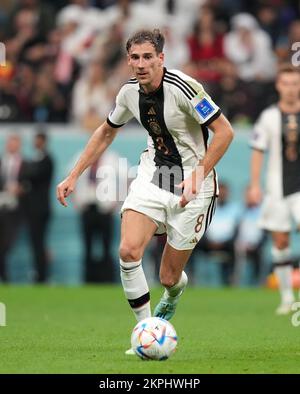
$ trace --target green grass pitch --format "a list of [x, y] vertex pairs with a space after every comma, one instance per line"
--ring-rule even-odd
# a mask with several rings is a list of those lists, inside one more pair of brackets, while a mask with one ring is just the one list
[[[291, 323], [291, 316], [276, 317], [274, 313], [279, 297], [277, 293], [263, 289], [214, 289], [190, 288], [186, 290], [178, 307], [177, 313], [172, 321], [179, 337], [178, 349], [171, 359], [161, 362], [143, 361], [134, 356], [125, 356], [124, 352], [129, 346], [130, 332], [136, 323], [119, 286], [96, 286], [77, 288], [0, 286], [0, 301], [6, 304], [7, 318], [7, 325], [0, 328], [0, 348], [1, 354], [0, 373], [160, 373], [164, 374], [175, 373], [300, 373], [300, 327], [294, 327]], [[160, 297], [162, 289], [153, 289], [152, 294], [152, 309]]]

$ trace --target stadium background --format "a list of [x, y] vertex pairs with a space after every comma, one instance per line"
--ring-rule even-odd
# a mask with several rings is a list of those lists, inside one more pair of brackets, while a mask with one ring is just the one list
[[[53, 214], [48, 234], [48, 246], [50, 257], [50, 283], [74, 284], [82, 283], [82, 242], [77, 211], [72, 207], [63, 210], [55, 200], [55, 186], [66, 174], [74, 158], [85, 144], [92, 129], [102, 121], [113, 104], [115, 94], [120, 86], [130, 75], [124, 62], [124, 44], [128, 35], [137, 28], [148, 27], [159, 27], [166, 33], [166, 65], [171, 68], [180, 68], [200, 80], [233, 124], [236, 134], [234, 142], [218, 167], [219, 179], [229, 184], [231, 200], [242, 204], [244, 190], [247, 185], [250, 153], [248, 142], [253, 123], [262, 109], [276, 100], [273, 83], [277, 65], [284, 61], [291, 61], [291, 43], [300, 41], [299, 2], [277, 0], [248, 2], [235, 0], [225, 1], [212, 0], [166, 1], [91, 1], [85, 0], [63, 1], [22, 0], [2, 2], [0, 8], [0, 40], [6, 45], [6, 65], [0, 69], [0, 148], [3, 153], [7, 136], [14, 132], [22, 137], [24, 158], [32, 157], [31, 139], [35, 132], [41, 128], [47, 131], [50, 151], [55, 161], [55, 172], [51, 190]], [[32, 259], [24, 226], [8, 257], [8, 269], [10, 281], [14, 283], [32, 282]], [[139, 155], [145, 146], [146, 136], [136, 123], [130, 123], [119, 134], [111, 148], [134, 165], [138, 163]], [[248, 30], [252, 36], [253, 42], [252, 55], [242, 61], [248, 65], [248, 72], [235, 56], [234, 39], [238, 26]], [[201, 256], [197, 255], [195, 284], [216, 285], [221, 284], [218, 272], [218, 264], [201, 261]], [[114, 242], [115, 271], [114, 278], [118, 282], [118, 264], [119, 216], [116, 210]], [[264, 248], [264, 261], [263, 274], [265, 278], [270, 269], [269, 246], [268, 241]], [[89, 77], [96, 87], [95, 97], [91, 98], [84, 86], [88, 84]], [[247, 284], [250, 273], [245, 265], [240, 284]], [[151, 265], [151, 258], [145, 257], [145, 267]], [[298, 238], [294, 235], [293, 242], [294, 247]], [[140, 18], [147, 13], [147, 21]]]
[[[82, 250], [83, 244], [80, 238], [80, 227], [78, 215], [71, 202], [67, 210], [56, 202], [55, 188], [53, 187], [51, 194], [51, 201], [53, 209], [53, 216], [49, 231], [49, 248], [51, 252], [51, 283], [78, 284], [82, 282], [82, 269], [81, 264], [83, 251]], [[239, 201], [241, 197], [241, 192], [247, 183], [248, 175], [248, 163], [250, 152], [247, 142], [249, 136], [247, 130], [238, 131], [233, 145], [219, 167], [218, 172], [219, 176], [227, 181], [231, 188], [232, 199]], [[54, 186], [65, 176], [70, 165], [87, 140], [88, 136], [67, 126], [51, 126], [48, 131], [50, 136], [50, 149], [54, 156], [56, 169], [53, 184]], [[26, 226], [24, 224], [19, 238], [9, 257], [9, 269], [11, 281], [15, 283], [23, 283], [30, 282], [32, 268], [31, 255], [27, 242]], [[146, 137], [142, 130], [135, 128], [121, 131], [111, 147], [122, 157], [128, 157], [129, 163], [138, 164], [139, 156], [145, 147]], [[24, 144], [24, 154], [30, 157], [32, 149], [31, 142], [33, 130], [30, 126], [22, 126], [18, 132], [20, 126], [15, 126], [13, 131], [21, 133]], [[115, 217], [115, 260], [117, 264], [118, 248], [118, 243], [120, 235], [119, 216], [117, 211]], [[211, 274], [214, 278], [212, 284], [218, 284], [218, 269], [212, 261], [206, 268], [212, 270]], [[0, 144], [3, 145], [7, 133], [3, 130], [0, 140]], [[115, 280], [119, 280], [118, 267], [116, 263], [115, 272]], [[151, 259], [146, 255], [145, 267], [151, 263]], [[3, 126], [3, 129], [9, 129], [9, 126]]]
[[[51, 256], [49, 283], [56, 284], [77, 285], [83, 283], [83, 269], [82, 265], [83, 245], [81, 238], [80, 225], [77, 211], [71, 201], [67, 210], [57, 203], [54, 186], [63, 179], [78, 153], [82, 148], [90, 136], [71, 126], [61, 125], [50, 125], [48, 129], [50, 150], [55, 161], [55, 171], [51, 196], [53, 213], [48, 235], [48, 246]], [[250, 131], [249, 128], [235, 128], [235, 138], [229, 150], [217, 168], [220, 178], [228, 183], [231, 191], [230, 200], [240, 203], [243, 191], [248, 181], [249, 160], [251, 151], [248, 145]], [[33, 269], [32, 258], [28, 242], [26, 223], [21, 229], [17, 240], [8, 257], [8, 269], [10, 281], [16, 284], [29, 283], [33, 281]], [[146, 135], [138, 127], [127, 127], [121, 131], [113, 143], [112, 149], [122, 157], [127, 157], [129, 163], [138, 164], [140, 152], [144, 149], [146, 142]], [[207, 262], [205, 256], [198, 255], [195, 262], [197, 267], [195, 282], [205, 286], [216, 286], [221, 285], [219, 269], [219, 264], [210, 259]], [[14, 125], [13, 131], [20, 134], [24, 143], [23, 151], [25, 156], [30, 158], [32, 154], [31, 139], [35, 129], [28, 125]], [[118, 251], [120, 220], [117, 210], [115, 216], [114, 255], [115, 259], [114, 274], [115, 281], [119, 282]], [[270, 246], [267, 242], [264, 252], [264, 265], [263, 269], [265, 277], [271, 271]], [[245, 265], [241, 276], [240, 285], [246, 285], [250, 282], [251, 268]], [[6, 132], [9, 134], [12, 129], [12, 125], [2, 125], [3, 132], [0, 136], [0, 148], [4, 148]], [[148, 268], [154, 263], [146, 252], [144, 267], [149, 270], [150, 278], [154, 282], [158, 280]], [[295, 233], [292, 238], [293, 252], [297, 255], [297, 243], [300, 237]], [[96, 253], [99, 257], [102, 253], [100, 242]]]

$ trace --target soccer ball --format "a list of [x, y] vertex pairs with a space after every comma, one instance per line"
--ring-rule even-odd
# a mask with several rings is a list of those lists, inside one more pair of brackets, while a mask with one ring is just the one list
[[177, 335], [175, 330], [171, 323], [161, 318], [155, 317], [151, 317], [140, 321], [134, 328], [131, 337], [131, 344], [132, 348], [139, 357], [144, 360], [165, 360], [169, 358], [175, 350], [177, 345]]

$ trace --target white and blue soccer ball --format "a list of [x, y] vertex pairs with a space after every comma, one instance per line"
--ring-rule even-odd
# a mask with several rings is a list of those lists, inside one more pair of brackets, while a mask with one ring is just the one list
[[144, 360], [166, 360], [174, 353], [178, 341], [176, 332], [173, 326], [169, 321], [156, 317], [150, 317], [139, 322], [133, 329], [131, 337], [131, 344], [132, 348], [139, 357]]

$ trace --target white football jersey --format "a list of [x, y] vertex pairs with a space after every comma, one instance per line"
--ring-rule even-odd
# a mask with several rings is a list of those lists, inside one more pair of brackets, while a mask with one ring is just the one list
[[[146, 179], [161, 188], [177, 194], [176, 188], [173, 187], [189, 176], [199, 161], [204, 157], [207, 148], [208, 132], [208, 125], [221, 115], [221, 111], [205, 91], [202, 85], [192, 78], [177, 70], [164, 70], [163, 80], [157, 90], [148, 94], [143, 92], [136, 78], [130, 79], [120, 90], [116, 100], [116, 105], [109, 115], [107, 121], [112, 127], [121, 127], [133, 117], [148, 131], [148, 148], [141, 156], [138, 173]], [[217, 183], [215, 169], [207, 176], [201, 189], [206, 197], [211, 197], [217, 193]], [[177, 193], [181, 194], [180, 189]]]
[[250, 144], [252, 148], [264, 151], [268, 151], [269, 155], [266, 178], [266, 193], [274, 198], [279, 199], [300, 191], [300, 112], [295, 114], [288, 113], [284, 113], [279, 109], [278, 105], [273, 105], [262, 112], [254, 127], [254, 132]]

